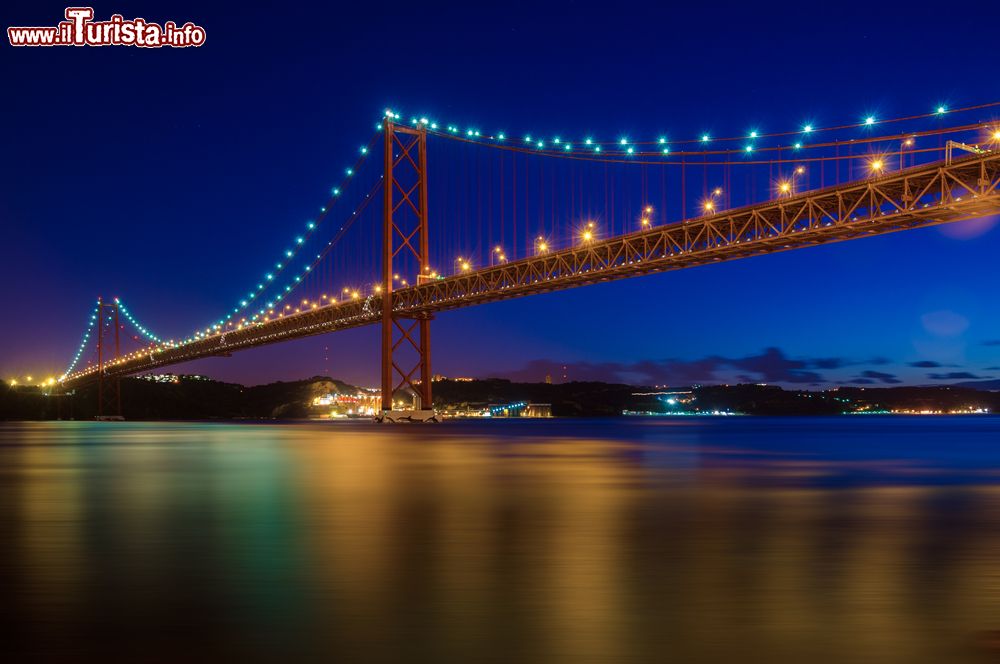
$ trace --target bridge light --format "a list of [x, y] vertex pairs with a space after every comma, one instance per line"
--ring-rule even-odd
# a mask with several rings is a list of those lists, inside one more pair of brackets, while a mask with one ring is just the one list
[[710, 200], [706, 200], [703, 204], [703, 209], [704, 207], [705, 212], [710, 213], [714, 211], [715, 207], [714, 201]]
[[755, 129], [754, 131], [751, 131], [749, 135], [750, 138], [754, 139], [758, 137], [758, 133]]
[[620, 142], [620, 145], [626, 145], [627, 143], [627, 139], [625, 138], [621, 138], [619, 142]]
[[499, 141], [500, 140], [504, 140], [505, 138], [505, 137], [504, 133], [499, 133], [497, 137]]
[[590, 230], [585, 230], [582, 235], [583, 240], [586, 242], [592, 241], [593, 237], [593, 232]]
[[803, 166], [799, 166], [795, 169], [795, 173], [800, 175], [804, 173], [805, 171], [805, 167]]
[[626, 149], [627, 154], [633, 154], [634, 150], [631, 146]]
[[873, 116], [869, 116], [865, 118], [864, 123], [866, 126], [870, 126], [874, 124], [875, 122], [875, 117]]
[[796, 149], [800, 149], [802, 148], [802, 144], [801, 142], [797, 142], [794, 144], [794, 148]]
[[746, 147], [745, 145], [745, 151], [746, 153], [750, 153], [753, 151], [753, 147], [751, 145], [747, 145]]
[[588, 146], [592, 144], [592, 139], [588, 137], [588, 138], [585, 139], [585, 145], [589, 145]]
[[791, 183], [788, 181], [781, 181], [778, 185], [778, 189], [780, 193], [791, 193]]
[[646, 214], [650, 214], [653, 212], [653, 208], [651, 205], [647, 205], [644, 210]]
[[722, 193], [722, 189], [721, 187], [717, 187], [712, 192], [714, 196], [720, 196]]
[[884, 162], [880, 159], [873, 159], [869, 165], [871, 170], [876, 173], [881, 172], [884, 168]]
[[660, 137], [657, 141], [661, 144], [665, 144], [666, 142], [666, 138], [664, 137]]
[[996, 129], [992, 134], [992, 140], [995, 142], [1000, 142], [1000, 129]]
[[806, 124], [803, 128], [803, 132], [806, 133], [810, 133], [814, 130], [813, 129], [812, 125], [808, 124]]
[[947, 108], [943, 105], [939, 105], [936, 109], [936, 113], [940, 115], [941, 114], [943, 114], [947, 112]]

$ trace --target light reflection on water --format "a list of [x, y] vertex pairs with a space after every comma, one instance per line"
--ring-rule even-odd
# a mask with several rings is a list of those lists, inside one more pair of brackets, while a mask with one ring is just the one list
[[477, 422], [395, 427], [355, 424], [46, 423], [0, 425], [0, 619], [16, 635], [0, 646], [21, 661], [123, 660], [176, 662], [206, 659], [392, 661], [661, 661], [898, 662], [995, 661], [1000, 651], [991, 649], [1000, 612], [1000, 418], [772, 419], [735, 418], [723, 420]]

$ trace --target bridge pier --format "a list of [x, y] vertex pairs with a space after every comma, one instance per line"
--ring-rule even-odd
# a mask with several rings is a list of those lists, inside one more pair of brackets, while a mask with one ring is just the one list
[[[395, 312], [393, 295], [394, 285], [400, 274], [417, 273], [417, 284], [429, 277], [431, 271], [428, 255], [428, 234], [426, 158], [427, 131], [422, 127], [413, 128], [396, 125], [389, 116], [384, 121], [383, 236], [382, 274], [381, 359], [381, 421], [435, 421], [431, 387], [430, 314], [409, 315]], [[406, 387], [418, 396], [419, 408], [397, 412], [393, 406], [395, 392]]]
[[105, 309], [110, 310], [111, 321], [114, 327], [114, 359], [116, 363], [119, 359], [120, 354], [119, 321], [119, 302], [116, 297], [112, 303], [106, 303], [99, 297], [97, 311], [98, 319], [97, 323], [98, 331], [97, 343], [98, 361], [98, 388], [97, 413], [96, 420], [105, 421], [115, 421], [124, 419], [121, 412], [121, 389], [120, 378], [117, 374], [111, 377], [105, 378], [105, 348], [107, 344], [105, 338], [107, 323]]

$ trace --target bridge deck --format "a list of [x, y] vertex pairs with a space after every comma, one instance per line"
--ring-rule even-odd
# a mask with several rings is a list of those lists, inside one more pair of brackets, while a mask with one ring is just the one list
[[[1000, 153], [993, 152], [919, 166], [878, 177], [831, 187], [581, 245], [397, 290], [392, 295], [393, 309], [417, 317], [431, 316], [440, 311], [656, 272], [674, 270], [746, 257], [963, 220], [1000, 212]], [[105, 365], [106, 375], [126, 375], [205, 357], [229, 354], [238, 350], [380, 322], [382, 296], [371, 296], [365, 299], [336, 303], [209, 336], [184, 345], [152, 350]], [[95, 367], [68, 376], [63, 387], [71, 388], [97, 377]]]

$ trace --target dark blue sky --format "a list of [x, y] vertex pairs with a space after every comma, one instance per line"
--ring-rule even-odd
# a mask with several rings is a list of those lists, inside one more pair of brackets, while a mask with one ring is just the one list
[[[623, 3], [595, 8], [581, 3], [341, 5], [251, 7], [218, 3], [118, 3], [95, 6], [100, 20], [114, 13], [156, 21], [192, 21], [207, 28], [207, 44], [199, 49], [71, 48], [2, 48], [4, 155], [0, 202], [6, 312], [0, 336], [0, 376], [59, 375], [74, 352], [96, 294], [120, 295], [143, 322], [164, 336], [182, 336], [232, 305], [318, 205], [386, 106], [517, 131], [648, 135], [666, 129], [677, 135], [740, 134], [748, 127], [797, 127], [805, 117], [824, 125], [853, 121], [868, 112], [888, 117], [925, 112], [940, 102], [956, 106], [999, 100], [1000, 92], [990, 73], [996, 47], [983, 28], [1000, 22], [1000, 7], [987, 4], [930, 21], [910, 4]], [[434, 370], [449, 375], [507, 375], [540, 381], [546, 374], [589, 377], [671, 382], [748, 379], [792, 383], [929, 383], [1000, 375], [1000, 272], [995, 268], [1000, 235], [990, 220], [888, 236], [580, 289], [443, 314], [434, 323]], [[355, 382], [374, 383], [378, 374], [375, 328], [260, 349], [175, 369], [251, 383], [328, 373]], [[65, 5], [33, 1], [3, 6], [3, 25], [55, 25]]]

